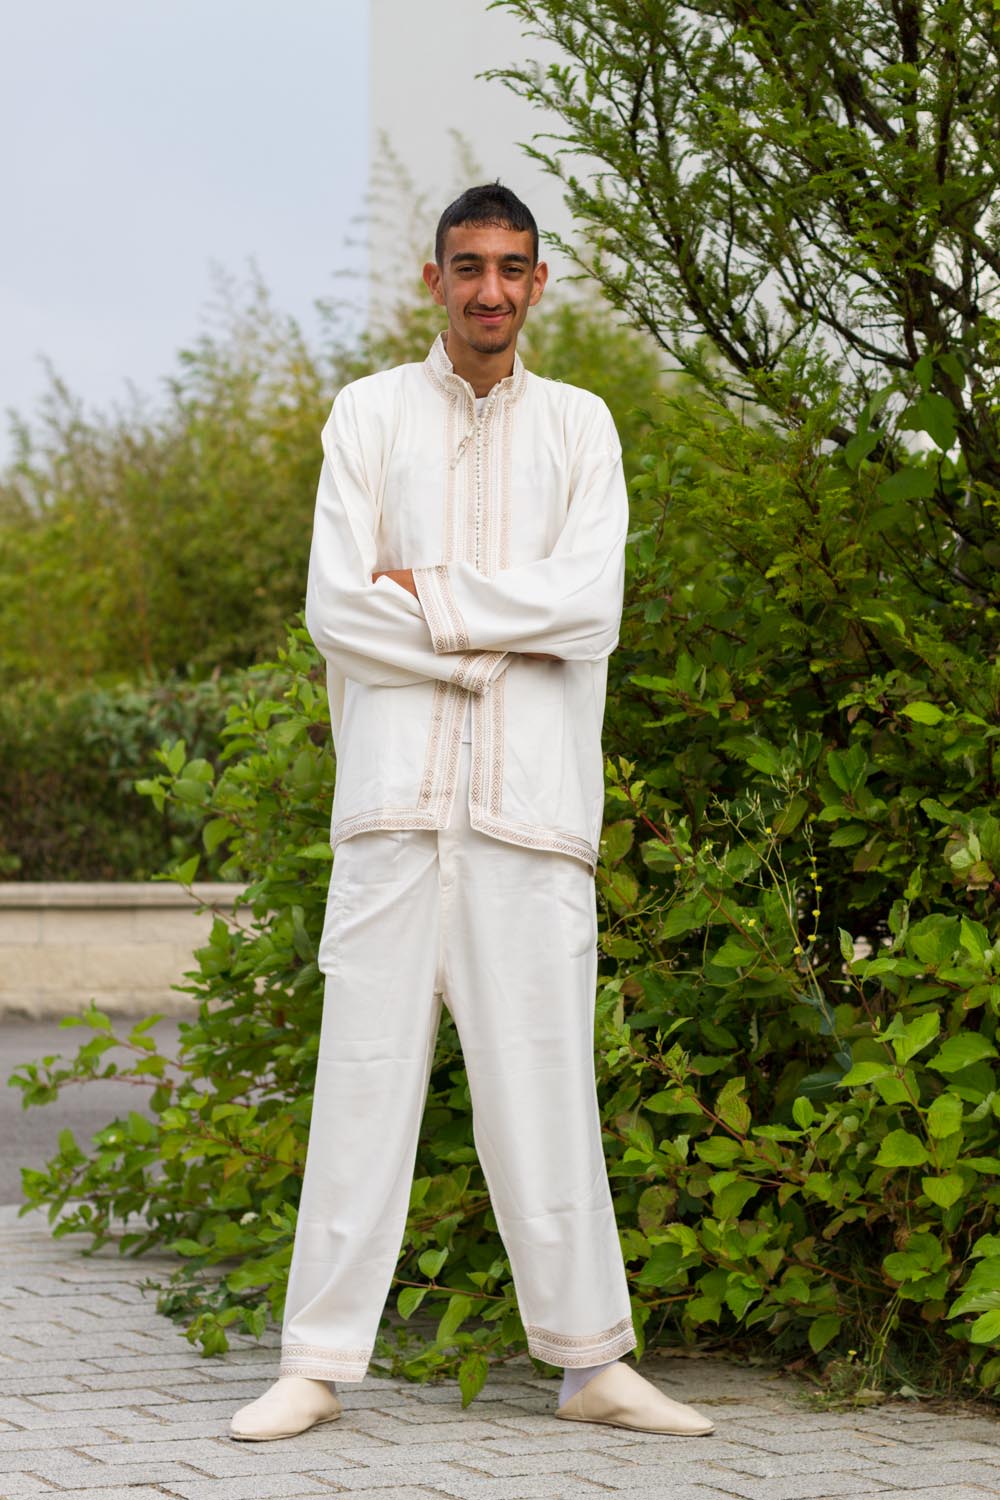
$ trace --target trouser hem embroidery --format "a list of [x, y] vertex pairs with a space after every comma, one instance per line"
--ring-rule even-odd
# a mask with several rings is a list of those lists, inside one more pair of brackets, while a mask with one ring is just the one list
[[295, 1376], [328, 1380], [359, 1381], [364, 1378], [373, 1350], [345, 1350], [325, 1349], [319, 1346], [290, 1344], [282, 1346], [278, 1376]]
[[578, 1368], [610, 1362], [620, 1358], [638, 1345], [638, 1341], [631, 1316], [599, 1334], [584, 1336], [562, 1335], [531, 1324], [526, 1331], [529, 1352], [535, 1357], [555, 1366]]

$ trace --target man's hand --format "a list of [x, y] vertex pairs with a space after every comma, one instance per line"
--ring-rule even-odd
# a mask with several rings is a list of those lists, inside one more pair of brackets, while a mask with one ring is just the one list
[[373, 572], [372, 577], [373, 583], [381, 576], [387, 576], [416, 597], [418, 597], [413, 578], [412, 569], [398, 569], [396, 570], [382, 570]]

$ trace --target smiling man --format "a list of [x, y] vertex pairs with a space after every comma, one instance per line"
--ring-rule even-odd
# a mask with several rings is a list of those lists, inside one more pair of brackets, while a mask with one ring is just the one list
[[323, 453], [306, 592], [306, 626], [325, 660], [337, 770], [331, 825], [334, 858], [319, 956], [325, 991], [309, 1142], [286, 1299], [278, 1381], [231, 1419], [234, 1439], [286, 1437], [341, 1415], [336, 1383], [363, 1380], [398, 1257], [442, 1002], [456, 1022], [471, 1092], [475, 1143], [510, 1266], [530, 1353], [564, 1371], [556, 1416], [660, 1432], [706, 1434], [713, 1423], [665, 1395], [622, 1359], [637, 1343], [603, 1151], [593, 1060], [598, 931], [594, 878], [604, 805], [602, 734], [608, 658], [618, 641], [629, 513], [618, 438], [607, 405], [587, 391], [527, 374], [515, 348], [519, 331], [547, 282], [533, 215], [508, 189], [492, 184], [468, 190], [444, 211], [424, 280], [448, 321], [424, 360], [360, 379], [339, 392], [322, 433]]

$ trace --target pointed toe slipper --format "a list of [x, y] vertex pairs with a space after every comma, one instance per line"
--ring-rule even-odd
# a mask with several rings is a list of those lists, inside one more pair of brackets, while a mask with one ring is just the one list
[[335, 1420], [343, 1414], [341, 1402], [325, 1383], [302, 1377], [280, 1377], [261, 1397], [238, 1410], [232, 1418], [228, 1432], [230, 1438], [242, 1441], [261, 1441], [294, 1436], [316, 1425]]
[[690, 1406], [672, 1400], [630, 1366], [619, 1362], [592, 1378], [572, 1397], [556, 1410], [555, 1415], [562, 1419], [609, 1424], [635, 1430], [687, 1436], [706, 1435], [714, 1431], [714, 1423]]

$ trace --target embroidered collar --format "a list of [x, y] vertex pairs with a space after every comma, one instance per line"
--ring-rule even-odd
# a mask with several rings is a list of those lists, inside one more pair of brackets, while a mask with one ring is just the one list
[[[437, 336], [424, 361], [424, 369], [432, 384], [444, 394], [453, 395], [464, 393], [471, 399], [473, 412], [475, 397], [471, 384], [456, 373], [446, 350], [443, 331]], [[515, 351], [513, 372], [495, 385], [489, 395], [497, 394], [510, 401], [517, 401], [523, 393], [527, 382], [525, 368], [519, 354]]]

